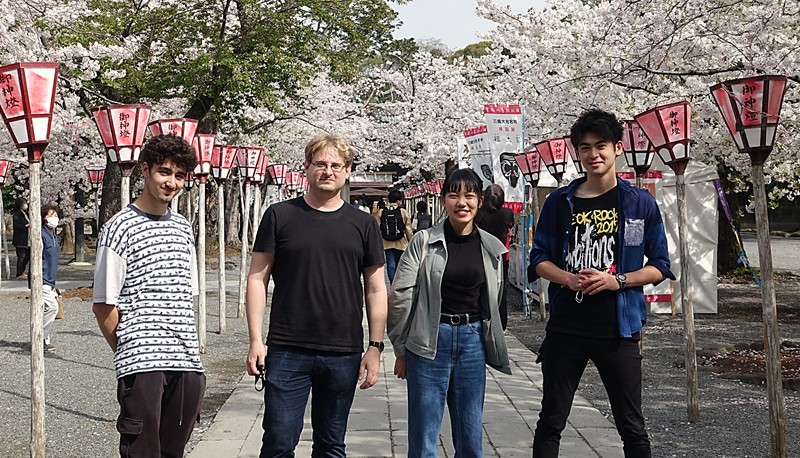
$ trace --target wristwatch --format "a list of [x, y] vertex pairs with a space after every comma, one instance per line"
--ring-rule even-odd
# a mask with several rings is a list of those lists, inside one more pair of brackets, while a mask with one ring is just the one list
[[371, 347], [375, 347], [380, 351], [378, 352], [383, 352], [385, 346], [383, 341], [369, 341], [368, 346]]
[[625, 288], [627, 282], [627, 278], [626, 274], [622, 273], [619, 273], [615, 275], [615, 277], [619, 285], [619, 289], [621, 290]]

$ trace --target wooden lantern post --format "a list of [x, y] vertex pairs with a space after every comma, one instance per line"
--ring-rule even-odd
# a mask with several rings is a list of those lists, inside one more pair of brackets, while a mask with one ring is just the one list
[[[523, 208], [523, 221], [527, 221], [527, 215], [531, 214], [533, 219], [532, 224], [534, 228], [538, 222], [538, 209], [539, 207], [537, 189], [540, 178], [541, 164], [541, 159], [537, 150], [535, 149], [515, 155], [515, 159], [520, 169], [531, 194], [531, 202], [526, 197], [526, 204]], [[523, 227], [522, 241], [523, 261], [522, 272], [525, 291], [523, 293], [523, 311], [526, 317], [530, 318], [532, 314], [528, 300], [528, 290], [527, 267], [530, 261], [530, 252], [529, 245], [532, 246], [532, 240], [528, 240], [528, 232], [527, 227]], [[539, 301], [540, 321], [545, 322], [547, 319], [547, 309], [545, 300], [544, 300], [546, 292], [544, 291], [545, 281], [541, 277], [538, 281], [539, 289]]]
[[196, 134], [193, 142], [197, 163], [193, 172], [198, 184], [199, 193], [198, 216], [198, 236], [196, 245], [197, 253], [199, 297], [198, 302], [198, 331], [199, 353], [206, 354], [207, 314], [206, 253], [206, 185], [211, 169], [211, 158], [216, 136], [211, 134]]
[[14, 142], [18, 148], [26, 148], [30, 165], [29, 185], [30, 229], [31, 258], [30, 262], [31, 352], [31, 430], [30, 457], [40, 458], [45, 456], [45, 406], [43, 312], [42, 243], [40, 182], [41, 178], [41, 160], [50, 138], [58, 70], [58, 63], [25, 62], [0, 67], [0, 84], [4, 100], [0, 107], [3, 119]]
[[219, 266], [218, 271], [219, 293], [219, 334], [223, 335], [227, 333], [227, 323], [226, 316], [227, 312], [226, 301], [225, 242], [225, 211], [224, 184], [227, 180], [234, 163], [238, 147], [234, 146], [226, 145], [224, 146], [215, 146], [213, 149], [211, 163], [211, 173], [217, 185], [218, 213], [218, 262]]
[[144, 141], [145, 129], [152, 107], [145, 105], [133, 104], [131, 105], [113, 105], [99, 107], [93, 110], [93, 117], [98, 129], [107, 152], [112, 162], [117, 163], [121, 170], [121, 209], [125, 208], [130, 202], [130, 177], [137, 164], [142, 145]]
[[764, 178], [764, 163], [772, 151], [787, 83], [786, 76], [761, 75], [754, 77], [726, 81], [710, 87], [712, 96], [739, 151], [748, 154], [751, 160], [757, 230], [762, 283], [762, 307], [764, 334], [771, 442], [771, 457], [787, 457], [787, 445], [784, 400], [782, 385], [780, 343], [769, 231], [768, 209]]
[[635, 120], [650, 140], [654, 149], [665, 164], [673, 170], [676, 176], [676, 193], [679, 217], [678, 222], [681, 272], [680, 276], [681, 306], [684, 322], [685, 363], [687, 375], [687, 405], [688, 421], [692, 423], [700, 422], [700, 417], [693, 304], [688, 298], [689, 283], [689, 268], [688, 241], [686, 236], [687, 220], [685, 200], [685, 170], [690, 159], [691, 108], [688, 102], [684, 101], [654, 108], [634, 116]]
[[248, 240], [248, 234], [249, 212], [251, 196], [252, 181], [256, 174], [258, 164], [260, 159], [263, 154], [263, 148], [257, 147], [240, 147], [237, 152], [237, 164], [244, 180], [244, 193], [242, 205], [242, 219], [240, 277], [239, 282], [239, 292], [237, 312], [237, 318], [244, 318], [245, 310], [247, 266]]

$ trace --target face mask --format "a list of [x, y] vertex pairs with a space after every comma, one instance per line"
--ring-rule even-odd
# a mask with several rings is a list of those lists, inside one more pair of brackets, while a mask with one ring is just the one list
[[49, 228], [54, 229], [56, 228], [59, 222], [59, 218], [56, 216], [46, 217], [46, 223]]

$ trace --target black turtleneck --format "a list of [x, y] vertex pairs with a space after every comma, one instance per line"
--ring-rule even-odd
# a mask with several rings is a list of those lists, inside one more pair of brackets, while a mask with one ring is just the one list
[[444, 270], [441, 290], [442, 298], [442, 313], [455, 314], [467, 313], [472, 316], [481, 314], [480, 299], [479, 301], [481, 289], [486, 280], [481, 249], [480, 237], [476, 226], [470, 234], [463, 236], [457, 234], [447, 219], [444, 224], [444, 232], [448, 256], [446, 265]]

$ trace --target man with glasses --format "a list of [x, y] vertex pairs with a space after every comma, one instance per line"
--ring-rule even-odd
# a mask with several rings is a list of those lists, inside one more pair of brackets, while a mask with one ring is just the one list
[[[360, 389], [371, 388], [377, 381], [387, 314], [387, 293], [384, 278], [384, 256], [379, 227], [372, 217], [345, 203], [339, 195], [351, 171], [353, 153], [346, 140], [339, 135], [321, 134], [311, 140], [305, 148], [305, 165], [310, 190], [303, 196], [270, 206], [264, 214], [254, 242], [251, 266], [248, 274], [246, 305], [250, 342], [246, 369], [251, 376], [265, 374], [265, 405], [261, 457], [292, 456], [303, 427], [303, 418], [310, 391], [312, 395], [313, 456], [344, 457], [347, 421], [358, 381], [363, 380]], [[266, 346], [261, 333], [270, 276], [274, 283]], [[363, 355], [363, 304], [365, 300], [369, 330], [369, 343]]]

